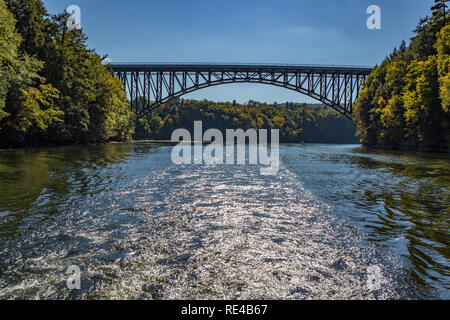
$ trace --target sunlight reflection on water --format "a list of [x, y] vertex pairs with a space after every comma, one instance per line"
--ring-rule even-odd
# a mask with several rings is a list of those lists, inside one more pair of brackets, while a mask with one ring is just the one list
[[[170, 161], [170, 148], [139, 144], [95, 147], [75, 147], [0, 155], [1, 194], [0, 211], [0, 298], [98, 298], [131, 299], [383, 299], [430, 297], [448, 294], [448, 278], [439, 274], [439, 267], [448, 272], [448, 248], [443, 248], [441, 262], [432, 251], [435, 268], [429, 268], [428, 272], [437, 272], [438, 281], [429, 281], [405, 255], [409, 243], [399, 243], [412, 236], [396, 232], [401, 228], [412, 230], [418, 221], [403, 222], [395, 216], [406, 214], [403, 206], [393, 205], [380, 210], [380, 194], [385, 203], [402, 201], [408, 194], [397, 194], [380, 184], [375, 176], [385, 175], [395, 179], [392, 168], [380, 165], [383, 156], [354, 152], [355, 146], [285, 146], [280, 150], [283, 164], [277, 176], [260, 176], [259, 166], [173, 166]], [[82, 290], [69, 292], [65, 287], [65, 271], [70, 264], [82, 267]], [[368, 266], [377, 265], [382, 269], [381, 290], [371, 293], [366, 283]], [[444, 235], [448, 237], [448, 214], [436, 228], [444, 228]], [[397, 183], [414, 188], [403, 174]], [[442, 204], [431, 200], [430, 204], [442, 209]], [[435, 290], [424, 283], [432, 283], [441, 293]], [[440, 245], [436, 239], [430, 250]]]

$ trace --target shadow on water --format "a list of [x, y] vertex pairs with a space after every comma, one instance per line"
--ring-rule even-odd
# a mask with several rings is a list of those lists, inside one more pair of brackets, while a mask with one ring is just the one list
[[130, 155], [147, 154], [158, 148], [153, 145], [145, 144], [134, 145], [130, 144], [109, 144], [107, 145], [79, 146], [37, 148], [0, 151], [0, 239], [13, 237], [21, 229], [32, 228], [34, 223], [45, 220], [60, 212], [58, 205], [68, 200], [73, 201], [82, 201], [102, 189], [108, 187], [113, 176], [110, 171], [121, 170], [120, 164], [125, 163]]
[[364, 180], [364, 186], [355, 199], [355, 203], [362, 208], [370, 208], [371, 217], [367, 225], [369, 237], [374, 241], [383, 242], [389, 245], [393, 243], [404, 244], [401, 253], [413, 264], [410, 270], [412, 278], [422, 286], [427, 286], [436, 281], [442, 281], [445, 288], [450, 289], [449, 275], [450, 243], [450, 159], [448, 155], [436, 154], [378, 151], [364, 151], [372, 157], [354, 155], [351, 162], [362, 168], [375, 171], [380, 174], [369, 181]]

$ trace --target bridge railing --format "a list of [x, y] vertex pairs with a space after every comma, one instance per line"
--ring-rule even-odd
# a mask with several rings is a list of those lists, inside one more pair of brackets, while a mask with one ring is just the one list
[[125, 66], [136, 65], [147, 65], [154, 66], [163, 65], [186, 66], [194, 65], [195, 66], [266, 66], [289, 67], [328, 67], [351, 68], [356, 68], [373, 69], [373, 66], [351, 65], [343, 65], [321, 64], [295, 64], [273, 63], [233, 63], [211, 62], [206, 63], [200, 62], [179, 63], [167, 62], [136, 62], [132, 63], [128, 62], [112, 62], [106, 64], [111, 65]]
[[174, 68], [181, 67], [179, 68], [194, 67], [204, 68], [213, 67], [218, 68], [222, 67], [227, 68], [265, 68], [263, 69], [272, 68], [299, 69], [315, 69], [350, 70], [354, 70], [363, 71], [368, 73], [373, 70], [373, 66], [343, 65], [312, 64], [289, 64], [257, 63], [227, 63], [213, 62], [203, 63], [199, 62], [185, 63], [157, 62], [137, 62], [133, 63], [123, 62], [113, 62], [108, 64], [113, 68], [143, 68], [147, 67], [152, 68], [159, 68], [157, 67], [166, 68]]

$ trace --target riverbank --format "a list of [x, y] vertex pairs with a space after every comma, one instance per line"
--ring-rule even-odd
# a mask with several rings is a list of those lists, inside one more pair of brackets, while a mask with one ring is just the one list
[[205, 145], [210, 144], [213, 142], [211, 141], [183, 141], [163, 140], [134, 140], [129, 143], [149, 143], [162, 144], [177, 145], [181, 143], [190, 144], [200, 144]]
[[[112, 141], [97, 143], [80, 144], [76, 143], [60, 144], [54, 144], [32, 145], [20, 145], [16, 146], [0, 147], [0, 151], [8, 150], [23, 149], [43, 148], [50, 147], [58, 147], [81, 146], [91, 146], [102, 145], [115, 144], [144, 143], [165, 144], [174, 145], [178, 144], [184, 141], [162, 140], [157, 140], [150, 139], [146, 140], [139, 140], [117, 141]], [[184, 143], [192, 144], [197, 143], [206, 144], [211, 144], [211, 141], [203, 141], [199, 142], [197, 141], [187, 141]]]
[[[177, 145], [183, 142], [181, 141], [150, 139], [144, 139], [142, 140], [114, 141], [102, 142], [98, 143], [80, 144], [75, 143], [61, 144], [28, 145], [27, 146], [23, 145], [6, 147], [0, 147], [0, 152], [12, 150], [28, 149], [28, 150], [44, 148], [60, 147], [97, 146], [115, 144], [136, 144], [141, 143], [167, 145]], [[375, 151], [398, 152], [402, 153], [421, 154], [450, 154], [450, 149], [445, 151], [433, 151], [422, 149], [418, 150], [409, 148], [395, 148], [387, 146], [365, 146], [358, 143], [334, 143], [334, 144], [319, 142], [280, 142], [280, 144], [287, 145], [360, 145], [366, 152]], [[197, 144], [208, 145], [212, 143], [212, 141], [186, 141], [185, 144]]]
[[441, 154], [450, 153], [450, 148], [439, 150], [434, 150], [423, 148], [418, 148], [398, 147], [394, 147], [386, 145], [380, 146], [367, 146], [363, 144], [363, 147], [369, 150], [376, 150], [395, 151], [408, 152], [429, 153], [434, 153]]

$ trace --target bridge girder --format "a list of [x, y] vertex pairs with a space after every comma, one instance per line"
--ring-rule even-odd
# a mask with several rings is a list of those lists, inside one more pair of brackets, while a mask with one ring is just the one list
[[[122, 81], [127, 92], [131, 107], [140, 117], [181, 96], [205, 88], [224, 84], [241, 83], [257, 83], [277, 86], [298, 92], [313, 98], [337, 111], [350, 119], [353, 112], [353, 105], [361, 89], [363, 82], [371, 71], [371, 68], [326, 66], [299, 66], [265, 65], [190, 65], [183, 64], [163, 65], [142, 64], [138, 65], [122, 64], [112, 64], [112, 68], [116, 77]], [[146, 100], [146, 105], [138, 110], [141, 98]]]

